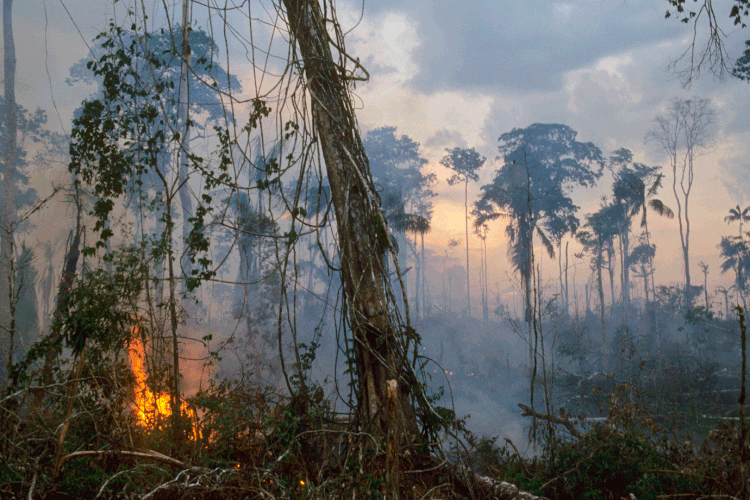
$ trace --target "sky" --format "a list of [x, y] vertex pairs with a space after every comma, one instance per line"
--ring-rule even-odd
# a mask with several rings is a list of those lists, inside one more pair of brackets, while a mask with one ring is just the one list
[[[663, 17], [668, 5], [664, 0], [600, 0], [512, 2], [503, 0], [451, 1], [369, 1], [341, 0], [336, 12], [347, 37], [347, 51], [369, 71], [370, 80], [356, 85], [357, 116], [363, 132], [389, 124], [421, 144], [422, 155], [430, 161], [426, 168], [438, 175], [433, 228], [425, 240], [429, 250], [441, 255], [449, 238], [463, 236], [463, 188], [445, 183], [449, 172], [438, 164], [446, 147], [474, 147], [488, 159], [478, 182], [469, 187], [469, 201], [477, 200], [482, 185], [490, 182], [501, 164], [496, 158], [499, 135], [535, 123], [563, 123], [577, 131], [579, 141], [595, 143], [607, 155], [624, 146], [634, 152], [636, 160], [651, 165], [665, 164], [665, 156], [643, 140], [656, 115], [664, 113], [674, 97], [710, 98], [717, 113], [711, 148], [699, 159], [691, 202], [693, 229], [691, 247], [693, 281], [699, 281], [698, 261], [709, 263], [709, 287], [730, 283], [730, 277], [719, 275], [720, 258], [716, 248], [721, 236], [737, 232], [722, 221], [730, 207], [750, 203], [750, 88], [746, 82], [703, 75], [686, 89], [668, 65], [685, 51], [692, 37], [692, 27]], [[66, 85], [70, 66], [87, 55], [92, 38], [115, 16], [122, 19], [121, 5], [99, 0], [31, 0], [14, 3], [15, 31], [18, 66], [18, 100], [27, 107], [47, 109], [51, 126], [69, 132], [72, 112], [93, 89]], [[677, 223], [652, 217], [653, 240], [657, 246], [657, 282], [675, 283], [683, 279]], [[506, 288], [510, 269], [501, 225], [492, 226], [489, 239], [490, 282]], [[713, 2], [727, 36], [725, 43], [730, 56], [740, 56], [750, 32], [730, 25], [728, 0]], [[596, 189], [574, 191], [574, 201], [581, 207], [580, 216], [597, 208], [600, 198], [608, 193], [612, 179], [605, 176]], [[238, 46], [231, 47], [233, 71], [248, 84], [253, 68]], [[273, 21], [274, 4], [266, 1], [247, 4], [256, 17]], [[196, 5], [193, 17], [215, 27], [223, 21], [218, 13], [209, 18]], [[162, 3], [144, 3], [155, 24], [163, 20]], [[272, 53], [283, 57], [283, 32], [274, 32]], [[471, 236], [472, 262], [478, 262], [479, 239]], [[42, 229], [58, 226], [52, 214], [38, 225]], [[661, 199], [674, 206], [670, 190], [662, 189]], [[64, 172], [45, 172], [48, 180], [62, 179]], [[171, 16], [178, 16], [178, 2], [168, 2]], [[457, 266], [462, 261], [460, 252], [455, 252]], [[238, 32], [244, 29], [240, 22], [233, 23]], [[477, 264], [471, 271], [477, 283]]]

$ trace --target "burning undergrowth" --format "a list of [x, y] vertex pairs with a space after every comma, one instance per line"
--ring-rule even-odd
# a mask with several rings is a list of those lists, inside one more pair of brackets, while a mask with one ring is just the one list
[[133, 410], [138, 424], [147, 430], [161, 429], [172, 416], [174, 406], [179, 405], [180, 418], [190, 423], [190, 436], [193, 440], [198, 438], [198, 426], [194, 409], [189, 407], [186, 401], [178, 395], [171, 396], [167, 391], [155, 391], [150, 388], [146, 362], [146, 348], [143, 341], [139, 336], [139, 330], [136, 326], [127, 348], [128, 359], [134, 376], [133, 397]]

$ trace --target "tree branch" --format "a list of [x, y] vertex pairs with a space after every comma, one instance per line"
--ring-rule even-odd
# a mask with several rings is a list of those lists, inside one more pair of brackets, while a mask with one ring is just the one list
[[539, 413], [523, 404], [517, 404], [523, 411], [522, 416], [527, 417], [532, 417], [551, 422], [551, 423], [564, 426], [572, 435], [578, 439], [584, 438], [584, 434], [576, 428], [570, 420], [566, 418], [553, 415], [543, 414]]

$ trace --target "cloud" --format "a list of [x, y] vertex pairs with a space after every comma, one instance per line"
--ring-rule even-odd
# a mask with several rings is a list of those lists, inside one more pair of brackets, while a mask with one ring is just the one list
[[434, 134], [426, 140], [425, 139], [424, 145], [426, 148], [441, 149], [452, 147], [467, 147], [467, 144], [460, 132], [456, 130], [440, 129]]
[[409, 83], [416, 91], [428, 94], [446, 89], [484, 91], [501, 88], [512, 91], [551, 91], [562, 88], [566, 72], [588, 66], [606, 55], [684, 36], [684, 25], [664, 20], [661, 5], [649, 0], [623, 2], [576, 1], [499, 2], [490, 0], [462, 3], [459, 8], [456, 3], [446, 0], [437, 0], [430, 3], [429, 10], [421, 2], [406, 2], [399, 4], [384, 2], [370, 7], [376, 14], [397, 10], [404, 12], [416, 31], [419, 41], [413, 56], [418, 69]]

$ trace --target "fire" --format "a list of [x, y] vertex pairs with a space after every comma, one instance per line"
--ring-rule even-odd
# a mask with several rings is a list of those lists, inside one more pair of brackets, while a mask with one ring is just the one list
[[[172, 412], [170, 395], [166, 393], [155, 393], [148, 387], [146, 371], [144, 362], [145, 356], [145, 348], [138, 335], [138, 326], [134, 328], [132, 339], [128, 347], [128, 354], [132, 370], [135, 377], [135, 391], [134, 408], [138, 424], [150, 430], [156, 427], [158, 422], [169, 417]], [[184, 400], [180, 400], [181, 413], [191, 420], [195, 422], [195, 412], [189, 408]], [[193, 437], [197, 438], [197, 430], [194, 423], [192, 431]]]

